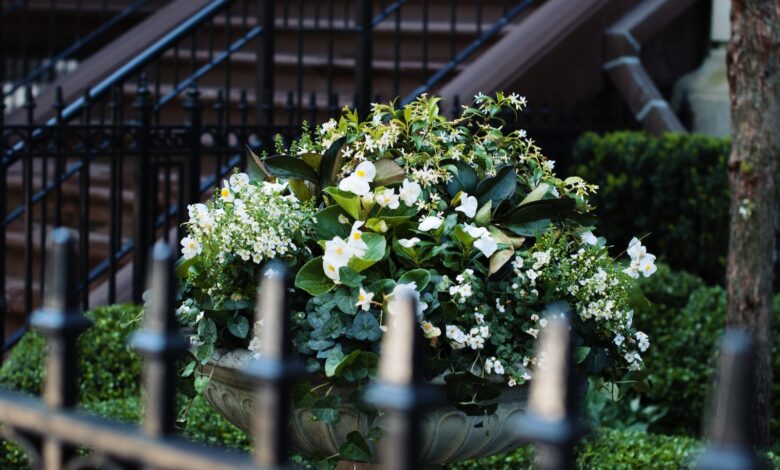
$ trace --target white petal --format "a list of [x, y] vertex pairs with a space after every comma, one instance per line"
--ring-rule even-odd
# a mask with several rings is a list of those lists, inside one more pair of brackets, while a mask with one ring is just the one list
[[442, 225], [443, 219], [435, 216], [428, 216], [423, 219], [419, 225], [418, 229], [421, 231], [425, 231], [436, 230]]
[[492, 236], [488, 235], [484, 235], [474, 242], [474, 246], [482, 252], [486, 257], [490, 257], [496, 251], [497, 247], [497, 243]]
[[350, 192], [354, 194], [362, 196], [370, 192], [370, 187], [367, 181], [353, 175], [343, 179], [339, 184], [339, 190]]
[[477, 199], [473, 196], [468, 196], [461, 200], [460, 204], [455, 210], [463, 213], [469, 218], [473, 218], [476, 214], [478, 203]]

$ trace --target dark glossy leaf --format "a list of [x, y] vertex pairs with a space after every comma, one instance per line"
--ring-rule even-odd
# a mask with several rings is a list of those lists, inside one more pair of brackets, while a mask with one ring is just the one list
[[576, 202], [570, 198], [561, 198], [536, 201], [525, 204], [515, 208], [506, 213], [500, 220], [507, 221], [513, 224], [519, 224], [544, 219], [560, 220], [568, 217], [572, 215]]
[[480, 205], [486, 204], [488, 201], [492, 201], [492, 205], [496, 206], [504, 200], [511, 198], [514, 194], [516, 187], [516, 174], [513, 166], [505, 166], [497, 171], [495, 176], [482, 180], [477, 186], [476, 191], [477, 197]]
[[365, 276], [360, 275], [358, 272], [349, 266], [344, 266], [339, 269], [340, 275], [340, 282], [344, 285], [350, 287], [359, 287], [365, 278]]
[[352, 431], [347, 436], [347, 440], [340, 446], [339, 451], [340, 456], [343, 460], [362, 462], [369, 462], [372, 458], [372, 454], [368, 444], [359, 431]]
[[376, 186], [387, 186], [404, 181], [406, 174], [402, 167], [391, 159], [381, 159], [374, 162], [374, 165], [376, 169], [376, 174], [372, 183]]
[[342, 223], [338, 220], [340, 215], [346, 217], [349, 215], [339, 205], [333, 205], [319, 211], [315, 214], [316, 222], [315, 228], [318, 239], [323, 240], [329, 240], [337, 236], [343, 238], [348, 238], [352, 226], [348, 223]]
[[549, 227], [551, 223], [551, 219], [541, 219], [536, 221], [517, 224], [511, 223], [502, 226], [518, 235], [525, 237], [537, 237], [546, 231]]
[[314, 169], [301, 159], [296, 157], [285, 155], [279, 155], [266, 158], [263, 163], [268, 172], [273, 176], [286, 179], [302, 179], [311, 182], [315, 184], [319, 184], [319, 177]]
[[305, 291], [311, 295], [316, 296], [321, 295], [331, 290], [335, 285], [332, 280], [327, 277], [323, 270], [323, 261], [321, 256], [309, 261], [300, 269], [295, 278], [295, 286]]
[[317, 399], [312, 405], [311, 410], [312, 414], [316, 420], [331, 424], [337, 424], [340, 420], [340, 414], [337, 408], [341, 405], [341, 401], [337, 395], [328, 395]]
[[454, 176], [447, 184], [446, 189], [452, 198], [459, 192], [463, 191], [469, 194], [474, 194], [476, 190], [478, 181], [478, 176], [472, 166], [464, 162], [452, 160], [448, 160], [443, 166]]
[[354, 320], [352, 327], [352, 333], [355, 339], [363, 341], [377, 341], [381, 335], [381, 330], [378, 320], [370, 313], [361, 311], [356, 314]]
[[360, 196], [354, 194], [334, 187], [327, 187], [324, 192], [333, 198], [332, 199], [354, 219], [359, 219], [360, 217], [361, 200]]
[[245, 316], [241, 315], [237, 315], [228, 319], [227, 327], [231, 334], [239, 338], [246, 338], [248, 334], [249, 330], [249, 324], [248, 320]]
[[343, 156], [340, 150], [346, 139], [346, 137], [342, 137], [333, 142], [333, 143], [323, 154], [320, 169], [320, 186], [324, 188], [332, 185], [336, 180], [336, 178], [340, 169], [343, 164]]
[[425, 269], [416, 269], [405, 272], [399, 279], [397, 283], [402, 284], [414, 282], [418, 291], [423, 291], [428, 284], [430, 280], [430, 272]]

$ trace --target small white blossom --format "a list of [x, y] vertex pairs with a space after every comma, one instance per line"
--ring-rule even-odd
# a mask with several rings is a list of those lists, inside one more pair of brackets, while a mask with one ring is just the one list
[[366, 291], [361, 287], [359, 291], [358, 297], [358, 301], [354, 306], [361, 308], [365, 311], [369, 310], [371, 302], [374, 296], [374, 294]]
[[370, 190], [369, 182], [372, 182], [376, 174], [376, 169], [373, 163], [366, 161], [364, 161], [359, 164], [351, 175], [341, 180], [339, 184], [339, 189], [345, 191], [362, 196], [367, 194]]
[[425, 232], [438, 229], [443, 223], [443, 219], [435, 216], [427, 216], [422, 219], [418, 227], [418, 230]]
[[478, 206], [478, 202], [475, 196], [470, 196], [464, 192], [461, 197], [459, 206], [455, 210], [455, 211], [464, 213], [468, 218], [472, 218], [475, 216]]
[[406, 206], [409, 207], [413, 206], [417, 201], [421, 193], [421, 186], [416, 182], [404, 180], [400, 189], [399, 190], [399, 196]]
[[418, 244], [421, 240], [417, 237], [413, 237], [409, 239], [399, 239], [398, 241], [401, 246], [405, 248], [412, 248]]
[[182, 254], [185, 259], [190, 259], [202, 253], [202, 244], [197, 240], [191, 236], [187, 236], [182, 239], [180, 243], [182, 247]]

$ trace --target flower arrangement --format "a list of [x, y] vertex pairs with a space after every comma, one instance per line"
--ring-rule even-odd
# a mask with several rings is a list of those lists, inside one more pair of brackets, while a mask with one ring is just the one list
[[[632, 324], [633, 311], [646, 301], [633, 280], [655, 272], [654, 258], [636, 238], [629, 244], [627, 265], [610, 257], [605, 240], [593, 234], [596, 225], [587, 199], [597, 188], [578, 177], [558, 178], [553, 164], [522, 130], [505, 131], [504, 116], [523, 110], [524, 98], [499, 93], [492, 97], [479, 94], [459, 119], [449, 120], [440, 114], [439, 98], [423, 96], [403, 108], [376, 104], [365, 121], [346, 108], [341, 116], [305, 133], [287, 147], [277, 140], [277, 156], [253, 157], [253, 178], [237, 172], [208, 204], [192, 205], [178, 270], [182, 302], [177, 316], [192, 332], [194, 360], [185, 367], [184, 375], [193, 375], [197, 362], [206, 363], [218, 347], [244, 347], [258, 351], [257, 326], [249, 327], [260, 264], [275, 257], [286, 261], [296, 276], [292, 319], [295, 348], [328, 383], [350, 382], [358, 388], [375, 373], [381, 339], [401, 292], [413, 292], [418, 300], [418, 324], [430, 347], [431, 377], [443, 377], [451, 404], [471, 414], [489, 414], [497, 386], [515, 387], [533, 379], [533, 366], [543, 366], [545, 358], [535, 353], [534, 340], [552, 315], [571, 314], [576, 361], [585, 372], [612, 380], [631, 374], [639, 381], [649, 338]], [[328, 388], [303, 386], [296, 394], [297, 403], [316, 403], [317, 418], [337, 421], [337, 398], [317, 395]], [[208, 378], [196, 377], [200, 389]]]

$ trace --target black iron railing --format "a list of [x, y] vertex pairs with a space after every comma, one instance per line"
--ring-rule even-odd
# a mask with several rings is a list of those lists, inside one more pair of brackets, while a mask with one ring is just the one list
[[[33, 468], [93, 468], [95, 461], [74, 451], [84, 447], [100, 455], [101, 468], [184, 468], [189, 469], [288, 468], [287, 422], [290, 412], [290, 386], [305, 375], [305, 367], [294, 358], [286, 300], [288, 291], [285, 266], [277, 263], [262, 282], [256, 316], [264, 324], [263, 337], [279, 340], [262, 342], [261, 358], [251, 361], [242, 373], [256, 383], [257, 408], [252, 418], [255, 450], [252, 457], [197, 445], [175, 436], [177, 356], [186, 350], [186, 343], [176, 324], [173, 252], [161, 241], [153, 248], [149, 282], [151, 293], [142, 330], [133, 335], [131, 344], [144, 358], [145, 415], [141, 429], [77, 413], [77, 337], [89, 324], [81, 312], [76, 287], [75, 242], [68, 230], [60, 228], [52, 231], [47, 296], [42, 308], [32, 315], [32, 325], [47, 338], [45, 387], [42, 401], [10, 391], [0, 391], [0, 435], [24, 443]], [[380, 468], [399, 470], [419, 468], [421, 424], [427, 409], [437, 402], [434, 388], [424, 380], [425, 348], [417, 323], [414, 297], [401, 298], [392, 323], [384, 338], [377, 380], [367, 388], [367, 402], [387, 414], [387, 429], [379, 445]], [[526, 414], [509, 424], [519, 441], [535, 444], [535, 469], [558, 470], [573, 468], [576, 444], [584, 434], [577, 413], [579, 395], [572, 356], [569, 320], [564, 316], [551, 317], [539, 340], [538, 350], [545, 353], [546, 366], [534, 372]], [[719, 386], [710, 427], [711, 448], [699, 458], [697, 468], [704, 470], [761, 468], [751, 440], [751, 347], [744, 335], [733, 330], [725, 335], [722, 348]]]

